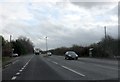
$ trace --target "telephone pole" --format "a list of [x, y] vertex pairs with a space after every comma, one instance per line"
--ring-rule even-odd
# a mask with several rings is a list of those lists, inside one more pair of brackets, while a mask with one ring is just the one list
[[46, 53], [48, 49], [47, 42], [47, 35], [46, 37]]
[[105, 41], [107, 36], [106, 33], [106, 26], [104, 27], [105, 35]]
[[10, 53], [11, 58], [14, 50], [13, 48], [12, 50], [12, 45], [11, 41], [12, 39], [12, 35], [10, 35], [10, 48], [11, 54]]
[[107, 35], [106, 30], [106, 26], [104, 26], [105, 36], [105, 42], [104, 47], [104, 51], [106, 51], [106, 43]]
[[10, 35], [10, 42], [11, 44], [12, 35]]

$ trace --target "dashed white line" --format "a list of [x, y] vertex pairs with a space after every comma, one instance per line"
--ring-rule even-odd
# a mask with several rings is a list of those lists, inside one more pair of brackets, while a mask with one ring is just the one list
[[23, 66], [22, 71], [24, 68]]
[[28, 65], [28, 61], [27, 63], [24, 65]]
[[18, 70], [21, 72], [22, 72], [22, 70]]
[[85, 75], [76, 71], [65, 66], [61, 66], [64, 68], [77, 74], [84, 77]]
[[55, 64], [59, 64], [57, 62], [51, 61]]
[[[15, 74], [17, 75], [21, 74], [19, 73], [22, 72], [25, 67], [26, 67], [33, 57], [33, 55], [29, 60], [21, 69], [21, 71], [20, 69], [18, 73]], [[15, 76], [13, 76], [11, 80], [14, 80], [18, 77]], [[13, 64], [17, 62], [19, 60], [15, 60], [17, 61], [13, 62]]]
[[6, 67], [10, 66], [8, 65], [10, 64], [6, 65], [4, 66]]
[[27, 66], [33, 57], [34, 56], [32, 56], [23, 67], [23, 69]]
[[17, 60], [13, 62], [11, 63], [14, 64], [18, 62], [20, 60]]
[[17, 74], [16, 72], [16, 75], [20, 75], [19, 71]]
[[11, 80], [15, 80], [16, 78], [16, 76], [13, 76]]

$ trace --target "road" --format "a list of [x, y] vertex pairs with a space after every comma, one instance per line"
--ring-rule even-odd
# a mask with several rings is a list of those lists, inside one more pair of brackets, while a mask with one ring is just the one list
[[2, 80], [117, 80], [118, 78], [118, 70], [119, 72], [118, 65], [118, 61], [114, 60], [97, 59], [93, 58], [80, 58], [77, 60], [65, 60], [63, 56], [57, 56], [53, 55], [48, 57], [44, 57], [43, 55], [35, 55], [31, 54], [31, 55], [24, 56], [16, 58], [16, 60], [10, 65], [4, 69], [3, 68], [2, 75]]

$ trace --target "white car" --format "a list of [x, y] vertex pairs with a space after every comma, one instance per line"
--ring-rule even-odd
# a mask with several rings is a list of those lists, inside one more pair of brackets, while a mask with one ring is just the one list
[[50, 56], [53, 54], [51, 52], [47, 52], [47, 55]]
[[18, 57], [18, 55], [19, 54], [16, 53], [12, 54], [12, 57]]

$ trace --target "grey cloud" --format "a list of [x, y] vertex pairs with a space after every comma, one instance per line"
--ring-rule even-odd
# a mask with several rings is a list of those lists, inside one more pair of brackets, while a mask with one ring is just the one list
[[106, 14], [113, 15], [117, 15], [118, 17], [119, 13], [119, 8], [117, 4], [113, 9], [109, 10]]
[[[35, 44], [35, 46], [37, 46], [41, 48], [41, 49], [45, 49], [45, 36], [48, 36], [48, 47], [49, 49], [54, 48], [65, 46], [67, 46], [68, 47], [74, 45], [72, 44], [84, 45], [82, 46], [88, 45], [92, 43], [96, 42], [100, 40], [104, 37], [104, 28], [99, 27], [101, 26], [96, 26], [96, 28], [93, 28], [89, 30], [87, 29], [86, 31], [87, 26], [85, 26], [82, 24], [77, 25], [81, 28], [79, 28], [75, 30], [73, 26], [72, 27], [73, 22], [70, 22], [70, 24], [65, 26], [69, 26], [67, 27], [63, 26], [67, 23], [62, 23], [58, 21], [56, 21], [51, 17], [50, 19], [49, 15], [52, 15], [49, 12], [45, 15], [37, 11], [29, 10], [32, 12], [28, 12], [33, 15], [33, 17], [36, 21], [28, 22], [26, 25], [26, 22], [28, 21], [23, 21], [23, 23], [19, 23], [19, 21], [14, 21], [14, 24], [10, 25], [10, 24], [5, 27], [3, 31], [9, 34], [13, 33], [13, 37], [14, 36], [22, 35], [30, 38]], [[98, 6], [104, 5], [108, 4], [109, 6], [109, 3], [97, 2], [78, 2], [71, 2], [71, 3], [80, 7], [89, 8], [87, 9], [92, 8]], [[113, 26], [113, 28], [109, 30], [108, 29], [108, 33], [110, 33], [112, 35], [117, 35], [112, 31], [115, 31]], [[110, 10], [110, 12], [112, 11], [114, 12], [116, 8], [112, 9], [114, 10]], [[37, 40], [42, 37], [44, 37], [40, 40]], [[5, 29], [8, 28], [9, 26], [9, 29]], [[34, 26], [33, 24], [35, 22]], [[110, 14], [109, 12], [108, 14]], [[69, 12], [68, 13], [69, 15]], [[106, 14], [105, 15], [106, 17]], [[71, 28], [68, 28], [69, 27]]]
[[52, 48], [54, 46], [55, 47], [59, 47], [57, 46], [61, 47], [64, 46], [69, 47], [73, 45], [74, 44], [83, 45], [81, 46], [89, 45], [90, 44], [98, 41], [101, 40], [102, 36], [101, 38], [102, 35], [104, 38], [104, 34], [102, 34], [101, 29], [100, 27], [99, 30], [97, 29], [86, 31], [85, 29], [79, 28], [78, 29], [74, 31], [70, 31], [68, 34], [66, 31], [65, 35], [66, 33], [66, 36], [62, 36], [59, 34], [58, 33], [57, 37], [51, 37], [55, 39], [53, 40], [48, 40], [49, 46], [49, 48]]
[[[54, 48], [65, 46], [68, 47], [72, 46], [74, 44], [83, 45], [81, 46], [86, 46], [96, 42], [99, 42], [103, 37], [104, 39], [104, 28], [100, 27], [102, 26], [96, 26], [98, 27], [88, 30], [84, 30], [86, 29], [79, 28], [74, 31], [70, 31], [65, 33], [66, 36], [62, 36], [59, 34], [55, 37], [50, 37], [55, 39], [50, 40], [49, 38], [48, 41], [49, 48], [53, 48], [54, 45]], [[108, 27], [107, 30], [107, 34], [113, 37], [116, 37], [117, 35], [117, 28], [114, 28], [117, 26], [112, 26], [114, 27]]]
[[112, 2], [71, 2], [71, 3], [80, 7], [83, 7], [89, 9], [95, 7], [107, 5], [112, 5], [114, 3]]

